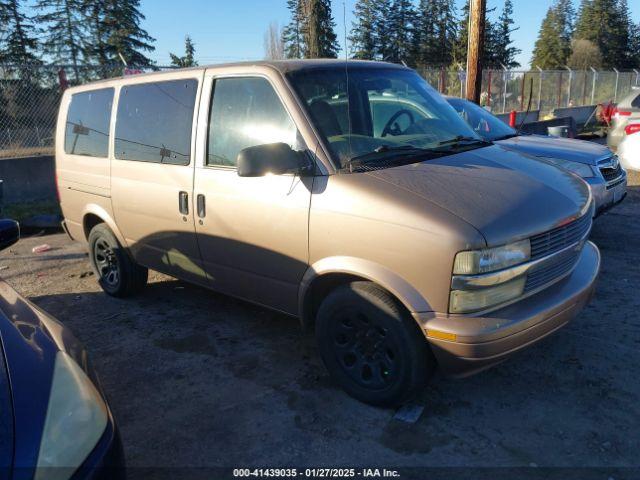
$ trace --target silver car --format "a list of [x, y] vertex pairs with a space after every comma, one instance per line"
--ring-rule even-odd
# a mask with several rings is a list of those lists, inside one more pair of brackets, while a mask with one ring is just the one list
[[596, 203], [596, 215], [619, 203], [626, 195], [627, 176], [618, 159], [606, 146], [590, 142], [572, 139], [525, 134], [520, 134], [488, 111], [474, 103], [464, 99], [448, 97], [448, 101], [454, 108], [480, 136], [505, 148], [536, 157], [555, 164], [580, 176], [589, 184]]
[[618, 103], [616, 108], [612, 116], [611, 124], [611, 128], [607, 136], [607, 144], [612, 151], [616, 152], [620, 143], [626, 134], [625, 129], [631, 123], [640, 123], [640, 86], [632, 87], [632, 91]]

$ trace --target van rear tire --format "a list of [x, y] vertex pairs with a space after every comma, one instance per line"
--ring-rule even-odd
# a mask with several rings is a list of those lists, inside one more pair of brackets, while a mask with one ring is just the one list
[[425, 337], [414, 320], [402, 305], [385, 290], [371, 282], [359, 281], [337, 287], [323, 300], [316, 317], [316, 337], [320, 353], [324, 363], [335, 382], [353, 397], [363, 402], [378, 406], [397, 406], [412, 398], [425, 386], [435, 370], [436, 361]]
[[88, 240], [91, 265], [101, 287], [108, 295], [121, 298], [136, 294], [146, 285], [148, 277], [148, 269], [135, 263], [120, 244], [115, 236], [106, 224], [98, 224], [92, 228]]

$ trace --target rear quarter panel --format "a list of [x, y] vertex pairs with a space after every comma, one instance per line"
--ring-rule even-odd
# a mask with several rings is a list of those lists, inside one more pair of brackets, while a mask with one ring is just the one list
[[[69, 89], [64, 93], [58, 114], [55, 143], [55, 163], [60, 205], [70, 233], [77, 240], [87, 240], [82, 225], [84, 215], [90, 211], [103, 212], [108, 218], [112, 218], [110, 195], [110, 169], [111, 141], [109, 147], [109, 158], [100, 158], [69, 154], [65, 153], [65, 133], [67, 117], [67, 113], [73, 94], [91, 90], [113, 87], [112, 82], [104, 82], [98, 84]], [[111, 125], [110, 130], [113, 131], [114, 113], [112, 108]]]

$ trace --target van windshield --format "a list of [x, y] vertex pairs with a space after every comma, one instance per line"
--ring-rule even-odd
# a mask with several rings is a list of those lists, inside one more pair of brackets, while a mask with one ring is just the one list
[[382, 168], [400, 163], [410, 163], [459, 152], [463, 149], [479, 148], [487, 145], [444, 99], [414, 71], [400, 68], [349, 67], [348, 75], [344, 68], [307, 69], [291, 72], [288, 76], [295, 90], [306, 106], [313, 121], [324, 137], [339, 168], [345, 169], [356, 163], [360, 166], [375, 166]]

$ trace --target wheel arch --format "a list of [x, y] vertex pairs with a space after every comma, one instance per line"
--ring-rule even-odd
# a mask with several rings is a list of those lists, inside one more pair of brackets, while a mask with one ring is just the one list
[[299, 315], [303, 327], [308, 328], [313, 326], [315, 319], [315, 315], [322, 299], [333, 289], [343, 284], [358, 280], [371, 281], [387, 291], [409, 312], [426, 312], [432, 310], [425, 298], [408, 282], [396, 273], [383, 266], [371, 261], [354, 257], [337, 256], [323, 259], [310, 266], [303, 277], [299, 292]]
[[85, 241], [88, 239], [91, 229], [96, 225], [100, 223], [105, 223], [110, 229], [116, 237], [119, 243], [126, 247], [127, 244], [124, 238], [111, 215], [101, 206], [94, 204], [88, 204], [83, 211], [82, 218], [82, 224]]

